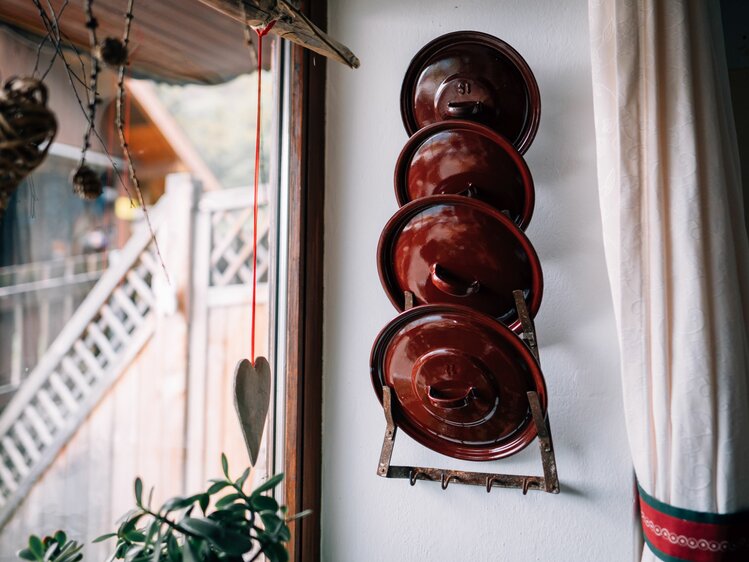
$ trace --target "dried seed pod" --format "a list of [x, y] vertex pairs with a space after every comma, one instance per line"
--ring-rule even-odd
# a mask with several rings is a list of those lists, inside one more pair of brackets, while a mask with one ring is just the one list
[[127, 62], [128, 52], [127, 48], [120, 39], [113, 37], [107, 37], [98, 45], [95, 51], [95, 56], [103, 63], [113, 67], [118, 67]]
[[0, 214], [4, 211], [11, 196], [23, 179], [43, 162], [57, 130], [57, 122], [54, 115], [47, 107], [47, 90], [45, 85], [36, 79], [15, 77], [8, 80], [0, 91]]
[[73, 190], [81, 199], [92, 201], [99, 197], [103, 191], [103, 186], [100, 176], [91, 168], [87, 164], [82, 164], [77, 168], [72, 177]]

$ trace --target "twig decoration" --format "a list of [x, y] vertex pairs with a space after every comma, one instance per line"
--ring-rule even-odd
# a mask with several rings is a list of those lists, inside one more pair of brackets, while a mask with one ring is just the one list
[[124, 128], [123, 110], [126, 94], [125, 82], [126, 70], [129, 60], [129, 46], [130, 34], [133, 18], [134, 0], [128, 0], [127, 11], [125, 15], [125, 27], [121, 44], [120, 61], [118, 72], [116, 107], [116, 125], [123, 155], [127, 164], [131, 182], [137, 194], [160, 264], [169, 284], [170, 280], [150, 219], [140, 185]]
[[[97, 173], [85, 163], [86, 155], [91, 143], [91, 137], [95, 122], [98, 102], [98, 81], [100, 69], [99, 59], [92, 55], [89, 87], [87, 94], [88, 105], [87, 124], [83, 140], [81, 158], [78, 167], [74, 173], [72, 180], [74, 190], [82, 199], [93, 200], [102, 194], [103, 188], [101, 180]], [[93, 14], [93, 6], [94, 0], [86, 0], [85, 6], [86, 26], [89, 32], [89, 41], [91, 52], [94, 53], [98, 46], [98, 39], [97, 32], [98, 22]]]
[[[98, 139], [109, 162], [119, 182], [128, 196], [132, 201], [132, 197], [127, 184], [124, 180], [121, 173], [104, 140], [89, 117], [88, 112], [76, 88], [76, 83], [80, 84], [88, 94], [89, 86], [72, 68], [63, 53], [63, 39], [67, 40], [70, 47], [78, 59], [83, 74], [85, 74], [85, 65], [81, 52], [71, 40], [61, 31], [57, 22], [54, 18], [59, 18], [68, 2], [64, 3], [57, 14], [50, 17], [42, 6], [39, 0], [32, 0], [38, 11], [42, 22], [47, 32], [47, 36], [51, 41], [54, 51], [53, 59], [49, 62], [51, 66], [56, 58], [60, 58], [64, 66], [72, 92], [81, 111], [88, 124], [92, 127], [93, 135]], [[47, 70], [43, 75], [46, 76]]]

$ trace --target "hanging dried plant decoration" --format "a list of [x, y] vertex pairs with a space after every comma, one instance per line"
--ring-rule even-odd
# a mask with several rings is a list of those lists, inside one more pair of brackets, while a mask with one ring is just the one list
[[107, 37], [99, 44], [95, 52], [96, 58], [102, 63], [112, 67], [118, 67], [126, 63], [128, 58], [128, 54], [127, 49], [123, 42], [119, 39], [114, 37]]
[[[71, 178], [74, 191], [79, 197], [88, 200], [94, 200], [103, 193], [103, 185], [101, 179], [86, 163], [86, 155], [91, 145], [91, 137], [94, 127], [99, 100], [98, 91], [98, 81], [100, 70], [99, 58], [92, 56], [89, 84], [87, 95], [88, 104], [87, 111], [87, 124], [82, 146], [81, 158], [78, 166]], [[93, 6], [94, 0], [86, 0], [85, 5], [86, 26], [89, 33], [89, 42], [92, 54], [96, 53], [99, 44], [97, 33], [98, 23], [93, 14]]]
[[22, 180], [39, 165], [44, 159], [57, 131], [57, 122], [54, 115], [47, 106], [47, 90], [43, 83], [33, 78], [12, 78], [5, 83], [0, 93], [0, 216], [6, 209], [9, 199]]
[[73, 174], [71, 179], [74, 191], [81, 199], [92, 201], [99, 197], [102, 193], [102, 182], [99, 174], [89, 166], [84, 163], [77, 168]]
[[123, 155], [127, 165], [131, 183], [135, 190], [153, 241], [156, 252], [168, 283], [169, 277], [149, 216], [136, 170], [125, 132], [124, 123], [124, 107], [126, 94], [125, 81], [128, 62], [130, 33], [133, 19], [134, 0], [128, 0], [127, 10], [125, 16], [125, 27], [121, 43], [124, 57], [119, 66], [118, 75], [116, 105], [116, 125]]

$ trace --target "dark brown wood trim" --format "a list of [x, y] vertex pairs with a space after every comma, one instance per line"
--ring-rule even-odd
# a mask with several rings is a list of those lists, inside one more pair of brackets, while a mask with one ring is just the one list
[[[290, 88], [289, 257], [287, 337], [286, 359], [287, 363], [285, 441], [286, 502], [291, 514], [310, 508], [313, 514], [292, 524], [292, 538], [289, 545], [290, 559], [294, 561], [315, 562], [320, 560], [322, 385], [323, 270], [324, 166], [326, 60], [322, 56], [293, 45], [291, 56]], [[322, 29], [326, 29], [327, 13], [325, 0], [307, 0], [301, 8]]]

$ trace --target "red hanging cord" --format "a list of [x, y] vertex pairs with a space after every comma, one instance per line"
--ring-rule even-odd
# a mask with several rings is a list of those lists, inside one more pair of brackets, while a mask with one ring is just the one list
[[258, 210], [260, 154], [261, 132], [261, 105], [263, 37], [272, 29], [276, 22], [272, 20], [263, 29], [255, 28], [258, 37], [257, 60], [257, 104], [254, 175], [253, 220], [253, 252], [252, 285], [251, 324], [251, 360], [254, 364], [256, 357], [255, 353], [256, 333], [256, 305], [257, 283], [257, 246]]

